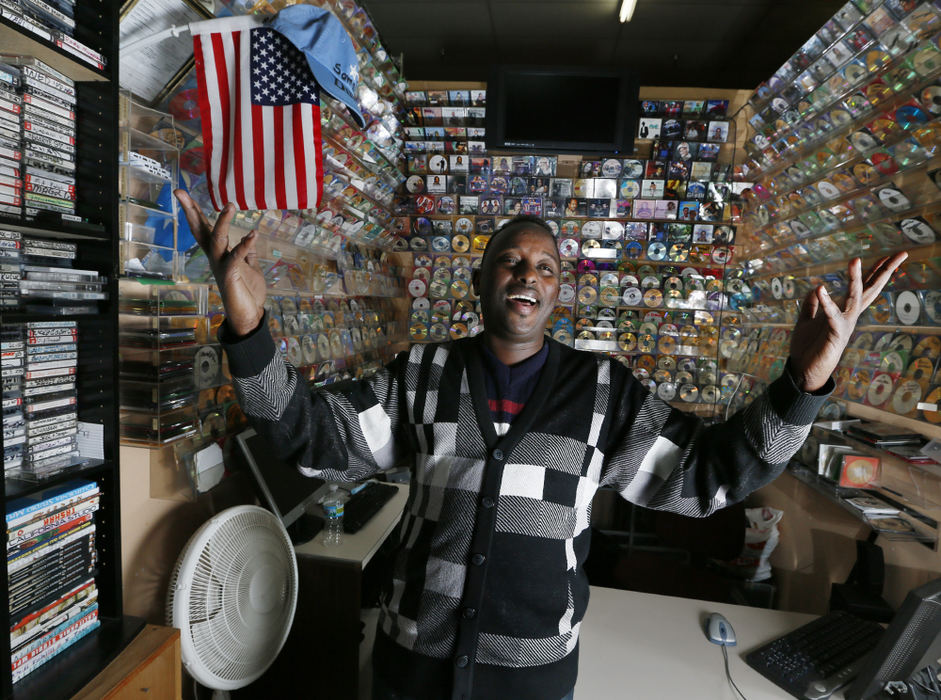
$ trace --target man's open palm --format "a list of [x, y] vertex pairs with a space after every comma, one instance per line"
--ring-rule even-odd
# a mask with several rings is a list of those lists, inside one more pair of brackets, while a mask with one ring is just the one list
[[229, 246], [229, 227], [236, 210], [231, 204], [226, 206], [213, 227], [190, 196], [184, 190], [175, 190], [175, 194], [181, 204], [194, 237], [206, 255], [220, 291], [230, 327], [237, 336], [246, 335], [257, 328], [264, 315], [264, 303], [267, 293], [265, 279], [258, 266], [255, 244], [256, 236], [254, 230], [246, 235], [234, 248]]
[[793, 373], [799, 385], [806, 391], [814, 391], [822, 387], [835, 369], [861, 314], [873, 303], [898, 267], [907, 257], [907, 253], [903, 252], [879, 260], [864, 278], [861, 269], [861, 262], [858, 257], [850, 262], [848, 292], [841, 308], [829, 295], [822, 285], [815, 288], [805, 298], [800, 315], [791, 337], [790, 356]]

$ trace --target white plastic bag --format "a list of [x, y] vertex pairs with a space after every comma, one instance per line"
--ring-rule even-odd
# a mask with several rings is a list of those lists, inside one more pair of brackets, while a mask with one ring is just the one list
[[769, 559], [779, 540], [778, 524], [783, 516], [783, 511], [769, 507], [745, 509], [745, 513], [748, 521], [743, 549], [739, 557], [726, 563], [744, 579], [755, 582], [767, 580], [771, 577], [772, 571]]

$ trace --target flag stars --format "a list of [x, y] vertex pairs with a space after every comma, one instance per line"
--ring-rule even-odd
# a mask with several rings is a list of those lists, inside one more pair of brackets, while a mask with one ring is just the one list
[[318, 95], [317, 87], [306, 58], [290, 41], [273, 30], [266, 28], [252, 30], [251, 37], [250, 65], [252, 70], [251, 89], [251, 98], [253, 103], [265, 106], [283, 106], [304, 102], [316, 104]]

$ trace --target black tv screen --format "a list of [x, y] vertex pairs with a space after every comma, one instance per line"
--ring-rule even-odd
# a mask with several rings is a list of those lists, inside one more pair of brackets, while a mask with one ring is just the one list
[[636, 127], [637, 83], [624, 71], [577, 68], [499, 66], [492, 70], [487, 90], [487, 145], [489, 150], [534, 150], [558, 152], [621, 154], [632, 153]]

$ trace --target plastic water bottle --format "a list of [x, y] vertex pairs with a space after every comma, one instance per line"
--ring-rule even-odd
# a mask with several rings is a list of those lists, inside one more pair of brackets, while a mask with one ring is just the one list
[[325, 522], [323, 530], [323, 544], [326, 546], [334, 546], [342, 544], [343, 532], [344, 501], [336, 485], [332, 485], [329, 492], [324, 498], [322, 502], [325, 518]]

